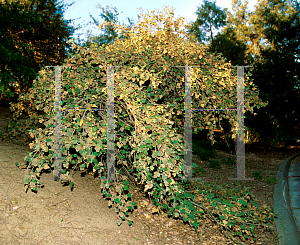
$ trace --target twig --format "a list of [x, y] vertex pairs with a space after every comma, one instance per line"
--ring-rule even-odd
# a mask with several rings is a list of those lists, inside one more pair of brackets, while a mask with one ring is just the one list
[[62, 201], [58, 202], [57, 203], [52, 205], [48, 205], [48, 207], [56, 206], [56, 205], [61, 203], [67, 200], [68, 199], [63, 199]]

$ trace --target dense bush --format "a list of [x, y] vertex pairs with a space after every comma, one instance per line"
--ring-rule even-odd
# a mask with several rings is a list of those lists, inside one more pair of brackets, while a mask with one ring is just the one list
[[[219, 55], [210, 54], [204, 46], [185, 41], [173, 33], [174, 29], [178, 32], [183, 20], [173, 20], [173, 13], [167, 13], [169, 17], [165, 18], [163, 14], [145, 17], [138, 25], [136, 30], [130, 32], [130, 39], [118, 40], [104, 48], [94, 47], [85, 50], [74, 44], [73, 48], [78, 51], [69, 57], [62, 66], [70, 66], [62, 71], [62, 108], [106, 108], [107, 84], [106, 66], [115, 66], [115, 79], [115, 160], [117, 176], [124, 181], [105, 181], [107, 170], [105, 164], [106, 159], [107, 125], [106, 112], [98, 111], [83, 111], [69, 110], [62, 113], [63, 165], [63, 176], [72, 180], [67, 180], [73, 188], [72, 173], [77, 169], [90, 168], [102, 178], [101, 187], [103, 195], [108, 199], [109, 206], [114, 205], [118, 215], [118, 225], [122, 223], [137, 204], [132, 202], [128, 187], [130, 179], [142, 186], [149, 197], [153, 198], [157, 208], [166, 212], [173, 217], [179, 217], [196, 228], [201, 224], [200, 218], [204, 211], [197, 211], [191, 201], [195, 196], [188, 194], [182, 185], [186, 180], [182, 182], [174, 179], [184, 177], [184, 80], [185, 70], [177, 67], [185, 65], [200, 66], [191, 70], [193, 100], [192, 108], [231, 108], [236, 106], [236, 77], [229, 64]], [[25, 186], [36, 192], [39, 185], [44, 185], [38, 181], [41, 174], [53, 168], [54, 124], [54, 69], [48, 68], [42, 70], [29, 93], [21, 95], [18, 103], [11, 106], [14, 116], [8, 129], [6, 137], [12, 134], [32, 138], [30, 145], [32, 152], [25, 158], [32, 171], [25, 180]], [[228, 119], [232, 126], [236, 120], [236, 112], [219, 112], [204, 112], [193, 113], [193, 129], [204, 127], [209, 130], [209, 140], [214, 141], [213, 132], [219, 119]], [[259, 100], [257, 87], [245, 76], [245, 110], [266, 105]], [[10, 127], [23, 112], [31, 117], [23, 123], [28, 128], [20, 129]], [[156, 25], [160, 20], [165, 26], [164, 30], [159, 30], [152, 34], [149, 28]], [[235, 223], [227, 223], [231, 228]], [[133, 222], [128, 218], [129, 224]]]

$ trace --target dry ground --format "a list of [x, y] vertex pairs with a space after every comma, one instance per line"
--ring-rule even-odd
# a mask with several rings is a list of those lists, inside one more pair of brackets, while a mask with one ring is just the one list
[[[45, 183], [45, 187], [38, 190], [37, 194], [30, 191], [24, 193], [24, 176], [27, 169], [21, 169], [15, 166], [16, 161], [20, 164], [24, 163], [24, 158], [30, 151], [29, 145], [17, 145], [12, 142], [0, 140], [0, 161], [1, 173], [0, 196], [1, 200], [0, 207], [0, 238], [1, 244], [137, 244], [227, 244], [225, 236], [217, 226], [209, 221], [203, 219], [203, 224], [198, 234], [187, 224], [182, 221], [169, 218], [164, 214], [153, 214], [151, 211], [154, 206], [151, 200], [132, 186], [131, 190], [133, 199], [138, 202], [138, 208], [131, 216], [134, 222], [131, 228], [126, 222], [117, 227], [115, 211], [108, 207], [100, 192], [100, 181], [88, 175], [82, 176], [79, 172], [74, 175], [75, 187], [71, 193], [69, 186], [62, 186], [60, 182], [44, 179], [51, 178], [53, 174], [42, 174], [41, 181]], [[252, 172], [261, 170], [263, 176], [276, 176], [278, 168], [282, 161], [297, 153], [293, 152], [246, 152], [246, 177], [252, 177]], [[266, 203], [273, 208], [273, 196], [274, 184], [269, 184], [264, 180], [254, 180], [246, 183], [251, 189], [260, 204]], [[201, 176], [205, 181], [225, 184], [228, 177], [235, 177], [235, 169], [223, 166], [221, 170], [209, 169], [206, 174]], [[11, 115], [8, 108], [0, 107], [0, 133], [5, 125], [7, 120]], [[262, 239], [256, 244], [271, 244], [275, 234], [267, 233], [261, 233]], [[194, 154], [193, 161], [207, 167], [209, 162], [203, 162]], [[225, 159], [229, 154], [218, 150], [219, 158]], [[231, 181], [231, 185], [236, 185], [236, 181]]]

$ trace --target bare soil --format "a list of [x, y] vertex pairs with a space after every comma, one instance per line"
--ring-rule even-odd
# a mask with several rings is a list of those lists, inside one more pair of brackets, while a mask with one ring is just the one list
[[[45, 188], [39, 188], [37, 194], [29, 190], [26, 194], [24, 187], [24, 179], [27, 169], [16, 167], [15, 163], [25, 164], [24, 158], [29, 154], [30, 150], [29, 146], [16, 144], [8, 140], [2, 141], [0, 138], [0, 165], [1, 169], [0, 192], [0, 238], [1, 244], [112, 244], [227, 244], [224, 233], [208, 220], [204, 220], [199, 233], [182, 221], [169, 218], [163, 213], [151, 213], [155, 203], [132, 185], [131, 189], [132, 199], [138, 203], [138, 207], [130, 216], [134, 222], [131, 228], [125, 221], [120, 227], [116, 223], [116, 214], [114, 208], [109, 208], [100, 191], [100, 181], [88, 174], [84, 175], [79, 172], [74, 175], [75, 187], [72, 192], [68, 186], [64, 186], [58, 181], [45, 179], [52, 178], [53, 174], [41, 174], [41, 181], [45, 183]], [[276, 177], [278, 168], [283, 160], [298, 153], [300, 149], [297, 149], [293, 152], [269, 152], [265, 153], [257, 152], [246, 153], [246, 177], [251, 177], [253, 171], [262, 170], [262, 175], [272, 176]], [[248, 183], [260, 204], [265, 203], [273, 207], [273, 196], [274, 184], [269, 184], [264, 180], [254, 180]], [[235, 167], [222, 166], [221, 170], [209, 169], [206, 174], [202, 175], [203, 180], [224, 184], [228, 177], [235, 177]], [[0, 132], [3, 130], [11, 113], [7, 107], [0, 107]], [[274, 235], [263, 232], [261, 241], [256, 244], [271, 244]], [[208, 162], [203, 162], [193, 153], [193, 161], [208, 167]], [[218, 150], [218, 158], [223, 159], [230, 154]], [[236, 181], [231, 181], [232, 185], [236, 185]]]

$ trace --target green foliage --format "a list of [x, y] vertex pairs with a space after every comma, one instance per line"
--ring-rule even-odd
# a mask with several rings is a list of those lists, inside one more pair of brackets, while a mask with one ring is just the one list
[[8, 99], [22, 92], [27, 92], [32, 83], [42, 66], [49, 65], [60, 65], [66, 57], [66, 50], [71, 46], [65, 42], [74, 31], [74, 27], [68, 27], [69, 21], [65, 21], [61, 18], [63, 13], [62, 8], [56, 0], [46, 1], [21, 1], [0, 0], [0, 20], [1, 24], [0, 29], [0, 54], [1, 58], [0, 65], [0, 96]]
[[276, 177], [269, 177], [271, 178], [266, 178], [267, 183], [270, 184], [271, 183], [276, 184], [277, 180], [276, 181]]
[[216, 169], [221, 169], [221, 166], [220, 161], [216, 160], [209, 160], [210, 164], [209, 163], [209, 167]]
[[[0, 31], [1, 34], [0, 39], [1, 44], [0, 51], [1, 57], [2, 57], [0, 65], [1, 69], [0, 77], [1, 85], [2, 97], [10, 96], [8, 98], [15, 94], [11, 90], [13, 89], [8, 87], [13, 85], [8, 82], [16, 79], [12, 74], [20, 76], [21, 72], [25, 71], [26, 73], [31, 75], [34, 66], [31, 58], [27, 56], [29, 53], [29, 45], [21, 40], [17, 40], [12, 34], [18, 33], [25, 29], [29, 31], [32, 30], [32, 25], [40, 21], [34, 13], [28, 13], [23, 11], [24, 7], [20, 4], [5, 4], [1, 2], [0, 7], [1, 24]], [[3, 91], [8, 91], [4, 94]]]
[[234, 15], [230, 14], [228, 19], [229, 27], [233, 29], [237, 34], [237, 39], [248, 45], [246, 53], [253, 57], [251, 73], [255, 83], [259, 87], [262, 100], [267, 100], [270, 102], [268, 106], [255, 111], [256, 116], [246, 114], [247, 119], [246, 123], [250, 128], [255, 129], [260, 136], [262, 142], [272, 145], [280, 141], [287, 141], [295, 135], [295, 131], [292, 130], [297, 123], [297, 119], [300, 115], [298, 103], [300, 99], [299, 86], [299, 56], [298, 58], [300, 25], [298, 20], [300, 15], [300, 4], [296, 1], [281, 1], [265, 0], [257, 4], [253, 13], [250, 13], [247, 9], [247, 1], [244, 5], [239, 1], [234, 1]]
[[267, 181], [268, 185], [269, 184], [271, 183], [276, 184], [276, 177], [269, 177], [263, 176], [261, 175], [262, 171], [255, 171], [252, 173], [254, 178], [257, 179], [259, 179]]
[[4, 84], [0, 84], [0, 96], [1, 96], [0, 98], [9, 98], [13, 97], [15, 93], [11, 91], [11, 89], [6, 87]]
[[[191, 36], [193, 41], [197, 40], [198, 42], [203, 43], [203, 41], [208, 41], [210, 40], [212, 48], [212, 52], [215, 52], [215, 48], [213, 34], [213, 28], [218, 29], [226, 24], [226, 13], [227, 9], [223, 10], [220, 8], [216, 6], [215, 1], [209, 2], [211, 1], [205, 0], [204, 0], [202, 5], [198, 8], [196, 12], [197, 16], [197, 20], [188, 25], [187, 31]], [[206, 36], [206, 33], [209, 33], [209, 37]]]
[[222, 53], [223, 56], [232, 63], [233, 66], [237, 65], [240, 66], [251, 64], [251, 57], [247, 56], [247, 46], [242, 41], [238, 40], [235, 31], [230, 27], [226, 27], [228, 28], [224, 29], [223, 33], [219, 33], [215, 36], [214, 41], [214, 45], [213, 47], [211, 42], [210, 45], [210, 51], [214, 51], [218, 53]]
[[[113, 43], [117, 38], [124, 39], [126, 35], [123, 35], [119, 36], [116, 29], [114, 25], [106, 25], [102, 27], [102, 26], [99, 21], [90, 15], [90, 16], [93, 20], [93, 22], [97, 27], [97, 29], [101, 28], [100, 29], [105, 33], [98, 36], [92, 36], [88, 31], [87, 36], [87, 41], [80, 44], [80, 46], [88, 48], [92, 47], [93, 45], [96, 47], [101, 47], [106, 46], [109, 44], [113, 44]], [[109, 11], [109, 6], [106, 6], [106, 11], [100, 4], [96, 7], [102, 9], [102, 13], [100, 14], [101, 18], [103, 18], [105, 22], [113, 22], [117, 23], [118, 21], [118, 15], [117, 11], [115, 7], [111, 9], [116, 13]], [[131, 28], [134, 24], [134, 22], [128, 18], [128, 19]]]
[[[234, 187], [228, 184], [220, 185], [206, 183], [203, 181], [193, 184], [193, 186], [185, 185], [184, 188], [195, 188], [197, 191], [192, 194], [185, 192], [185, 199], [192, 201], [187, 201], [185, 205], [193, 205], [188, 210], [192, 210], [189, 217], [195, 214], [200, 217], [203, 217], [207, 214], [211, 220], [215, 223], [224, 231], [228, 238], [236, 242], [235, 238], [240, 237], [244, 242], [251, 240], [256, 241], [257, 234], [255, 234], [256, 226], [260, 224], [265, 227], [266, 230], [271, 229], [270, 223], [273, 219], [273, 214], [269, 207], [266, 205], [259, 207], [253, 195], [247, 187]], [[200, 204], [205, 202], [205, 206]], [[260, 212], [264, 215], [259, 215]]]
[[197, 166], [197, 168], [196, 166], [193, 170], [193, 173], [196, 175], [200, 174], [198, 173], [205, 174], [207, 172], [204, 167]]
[[[130, 38], [122, 40], [117, 38], [114, 43], [101, 49], [95, 47], [85, 48], [72, 44], [78, 51], [69, 56], [61, 66], [69, 66], [62, 70], [62, 109], [71, 108], [62, 112], [62, 145], [63, 181], [68, 183], [73, 187], [73, 171], [80, 169], [91, 169], [101, 178], [101, 191], [110, 206], [114, 207], [118, 217], [117, 224], [120, 225], [137, 204], [132, 199], [129, 189], [129, 180], [134, 180], [153, 201], [158, 208], [165, 211], [171, 216], [182, 219], [196, 229], [201, 225], [201, 219], [204, 212], [215, 213], [217, 208], [221, 210], [221, 205], [226, 208], [230, 207], [234, 204], [238, 206], [237, 210], [228, 214], [226, 210], [220, 216], [220, 220], [227, 218], [227, 223], [223, 222], [225, 228], [234, 229], [230, 231], [245, 232], [240, 228], [241, 224], [247, 227], [251, 220], [242, 210], [247, 204], [245, 193], [242, 197], [229, 193], [234, 198], [233, 204], [213, 198], [217, 195], [202, 187], [198, 189], [200, 195], [205, 196], [212, 209], [199, 208], [193, 201], [194, 196], [186, 191], [187, 180], [175, 181], [176, 178], [184, 178], [184, 83], [184, 70], [177, 67], [182, 65], [197, 66], [191, 71], [193, 101], [192, 108], [218, 107], [231, 108], [236, 104], [236, 76], [221, 56], [214, 56], [203, 46], [184, 41], [172, 30], [181, 28], [182, 20], [173, 20], [173, 14], [168, 10], [166, 19], [164, 14], [150, 16], [145, 14], [144, 20], [139, 22], [135, 34], [131, 29], [123, 30], [130, 34]], [[31, 172], [25, 180], [25, 187], [37, 192], [37, 187], [43, 184], [39, 182], [40, 175], [48, 169], [53, 170], [54, 146], [54, 113], [53, 100], [55, 73], [52, 69], [47, 68], [40, 71], [29, 92], [21, 95], [18, 103], [11, 106], [14, 115], [8, 127], [10, 135], [29, 137], [33, 139], [29, 145], [32, 150], [26, 160]], [[124, 181], [105, 180], [107, 169], [105, 165], [107, 146], [107, 119], [104, 112], [91, 110], [95, 108], [106, 108], [107, 92], [107, 66], [114, 66], [115, 118], [115, 163], [116, 177]], [[213, 113], [204, 111], [193, 115], [193, 129], [204, 127], [209, 130], [209, 141], [215, 142], [213, 135], [218, 120], [227, 119], [232, 126], [236, 120], [236, 114], [229, 112], [222, 112], [217, 116]], [[258, 91], [246, 75], [245, 82], [245, 110], [252, 111], [254, 107], [264, 106], [268, 103], [260, 102]], [[24, 111], [31, 117], [20, 126], [27, 126], [19, 131], [12, 125]], [[149, 32], [158, 26], [158, 20], [163, 21], [165, 28], [153, 33]], [[90, 109], [80, 113], [73, 108], [85, 108]], [[203, 158], [208, 157], [207, 153], [199, 151]], [[256, 217], [254, 221], [264, 222]], [[133, 223], [128, 218], [129, 224]]]
[[236, 161], [230, 157], [229, 156], [226, 160], [222, 160], [221, 163], [221, 164], [230, 165], [235, 165], [236, 163]]
[[[186, 26], [190, 39], [202, 43], [209, 40], [208, 47], [210, 52], [215, 52], [220, 53], [234, 65], [253, 65], [253, 68], [246, 69], [245, 72], [252, 75], [255, 83], [260, 90], [260, 97], [264, 101], [270, 101], [268, 107], [256, 109], [254, 115], [246, 112], [245, 123], [255, 134], [259, 135], [260, 141], [271, 146], [279, 141], [289, 142], [297, 132], [293, 128], [298, 124], [297, 119], [300, 118], [299, 102], [300, 98], [299, 65], [299, 40], [300, 26], [299, 22], [300, 10], [300, 4], [296, 1], [284, 1], [264, 0], [257, 4], [253, 12], [248, 11], [248, 1], [234, 0], [232, 3], [232, 13], [226, 9], [223, 11], [212, 2], [205, 1], [203, 5], [197, 9], [197, 20]], [[212, 29], [218, 23], [225, 28], [213, 38]], [[231, 152], [235, 151], [230, 138], [226, 138], [226, 143]], [[210, 38], [205, 37], [206, 32], [210, 33]]]
[[258, 179], [262, 179], [261, 175], [261, 171], [254, 171], [253, 174], [254, 178]]
[[205, 161], [212, 157], [215, 157], [215, 154], [211, 147], [211, 142], [208, 140], [202, 141], [204, 140], [197, 140], [193, 139], [193, 154], [195, 154], [199, 156], [201, 160]]

